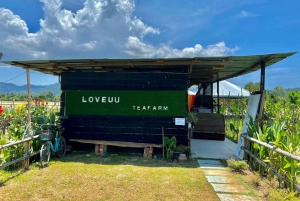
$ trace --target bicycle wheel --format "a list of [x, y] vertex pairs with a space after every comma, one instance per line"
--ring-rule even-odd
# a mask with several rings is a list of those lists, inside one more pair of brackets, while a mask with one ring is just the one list
[[66, 151], [66, 142], [63, 136], [61, 136], [59, 141], [58, 144], [57, 156], [60, 158], [64, 156]]
[[40, 150], [40, 160], [41, 166], [42, 168], [47, 166], [49, 162], [50, 156], [50, 147], [49, 142], [45, 142], [42, 146]]

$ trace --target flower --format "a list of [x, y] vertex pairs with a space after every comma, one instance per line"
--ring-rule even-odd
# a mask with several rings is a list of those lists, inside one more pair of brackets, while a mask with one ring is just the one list
[[2, 114], [4, 110], [3, 111], [2, 106], [0, 106], [0, 114]]
[[35, 99], [35, 104], [37, 105], [40, 101], [40, 99], [38, 98]]

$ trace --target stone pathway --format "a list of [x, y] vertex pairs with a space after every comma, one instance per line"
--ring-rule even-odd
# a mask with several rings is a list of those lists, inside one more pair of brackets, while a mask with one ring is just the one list
[[243, 186], [239, 184], [239, 183], [234, 176], [233, 178], [231, 171], [226, 168], [224, 164], [222, 164], [220, 160], [209, 160], [201, 159], [203, 160], [198, 160], [198, 162], [206, 178], [210, 184], [211, 184], [221, 201], [256, 201], [257, 199], [253, 196], [247, 195], [251, 192]]

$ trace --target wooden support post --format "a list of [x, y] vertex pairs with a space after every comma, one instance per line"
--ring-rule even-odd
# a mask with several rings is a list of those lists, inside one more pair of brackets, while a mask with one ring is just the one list
[[[29, 69], [26, 69], [27, 84], [28, 96], [28, 114], [27, 118], [28, 122], [27, 135], [29, 137], [31, 137], [31, 95], [30, 82], [30, 78]], [[25, 143], [25, 155], [26, 157], [29, 153], [30, 149], [30, 142], [28, 141], [26, 142]], [[26, 158], [24, 162], [25, 170], [28, 170], [29, 168], [29, 158]]]
[[145, 147], [144, 150], [143, 158], [145, 159], [148, 158], [149, 150], [150, 148], [149, 147]]
[[[250, 140], [249, 142], [247, 138], [244, 138], [244, 147], [249, 150], [250, 150], [250, 145], [249, 147], [250, 142]], [[249, 161], [249, 154], [246, 152], [244, 152], [244, 160], [248, 161], [248, 163], [249, 163], [248, 159]]]
[[261, 93], [264, 89], [265, 91], [265, 63], [263, 60], [261, 63], [261, 74], [260, 89]]
[[106, 149], [106, 145], [102, 144], [101, 143], [99, 148], [100, 156], [104, 156]]
[[95, 154], [98, 155], [99, 155], [99, 151], [100, 145], [99, 144], [95, 144]]
[[[217, 106], [218, 108], [217, 113], [220, 113], [220, 102], [219, 89], [219, 81], [217, 81]], [[216, 76], [219, 77], [219, 75]]]
[[149, 148], [148, 157], [146, 158], [152, 159], [153, 153], [153, 147], [151, 147]]

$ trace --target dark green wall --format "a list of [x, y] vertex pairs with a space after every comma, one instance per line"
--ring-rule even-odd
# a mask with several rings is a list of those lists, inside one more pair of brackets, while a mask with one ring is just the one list
[[150, 91], [110, 90], [69, 90], [65, 91], [66, 97], [66, 115], [94, 115], [135, 116], [184, 116], [186, 112], [186, 91]]
[[[187, 110], [187, 99], [188, 77], [186, 73], [175, 74], [167, 73], [153, 73], [149, 72], [145, 73], [139, 72], [118, 73], [98, 72], [91, 73], [79, 72], [66, 72], [61, 75], [61, 88], [63, 92], [61, 96], [61, 114], [70, 117], [63, 121], [64, 134], [67, 139], [74, 138], [78, 139], [105, 140], [151, 143], [162, 144], [162, 126], [167, 137], [176, 136], [178, 143], [187, 145], [188, 141], [187, 134], [187, 126], [181, 126], [175, 125], [175, 118], [184, 118]], [[102, 103], [102, 97], [119, 97], [119, 103]], [[153, 110], [148, 110], [148, 106], [155, 106], [161, 106], [168, 105], [168, 110]], [[133, 110], [133, 106], [147, 106], [144, 110]], [[94, 97], [92, 102], [92, 103], [88, 103], [88, 97]], [[82, 95], [87, 102], [82, 103]], [[100, 97], [97, 104], [95, 97]]]

